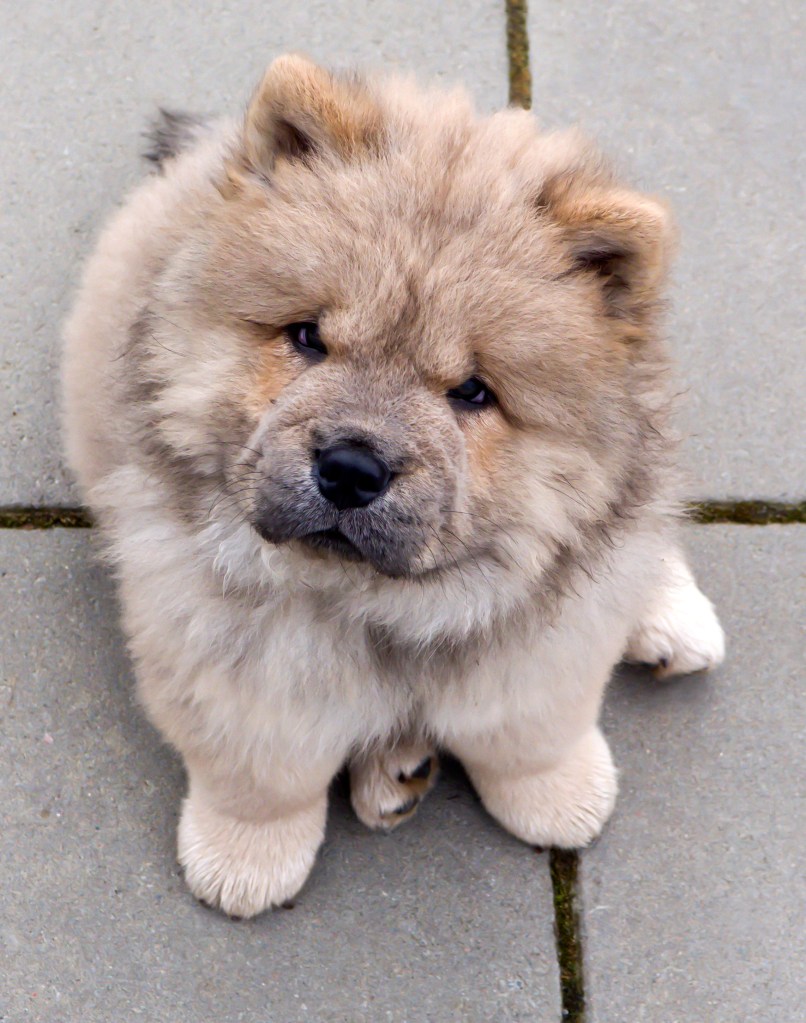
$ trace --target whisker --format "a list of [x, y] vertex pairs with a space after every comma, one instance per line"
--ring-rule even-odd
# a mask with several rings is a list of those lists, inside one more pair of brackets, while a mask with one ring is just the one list
[[429, 527], [447, 555], [453, 562], [459, 574], [465, 594], [465, 598], [467, 601], [468, 597], [466, 582], [460, 565], [458, 561], [441, 538], [433, 527], [429, 525]]

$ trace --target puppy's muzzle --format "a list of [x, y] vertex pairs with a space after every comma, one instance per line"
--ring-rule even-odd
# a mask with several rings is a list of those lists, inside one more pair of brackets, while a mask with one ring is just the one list
[[[422, 510], [411, 490], [407, 459], [398, 451], [389, 456], [371, 440], [342, 434], [338, 439], [312, 438], [314, 446], [293, 450], [285, 463], [260, 465], [256, 472], [265, 472], [264, 480], [253, 488], [251, 523], [261, 537], [271, 544], [296, 543], [352, 561], [365, 561], [383, 575], [398, 577], [408, 574], [423, 545], [424, 526], [419, 514]], [[403, 487], [396, 493], [395, 480], [405, 475], [409, 490]]]

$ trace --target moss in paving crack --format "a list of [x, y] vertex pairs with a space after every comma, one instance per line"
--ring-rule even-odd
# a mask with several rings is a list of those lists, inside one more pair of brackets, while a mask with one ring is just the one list
[[555, 934], [559, 964], [562, 1002], [562, 1018], [565, 1023], [585, 1023], [585, 1005], [583, 975], [583, 959], [577, 903], [577, 881], [579, 861], [578, 853], [572, 851], [553, 849], [550, 855], [550, 866], [553, 890], [555, 917]]
[[92, 521], [87, 511], [83, 508], [51, 507], [9, 507], [0, 509], [0, 528], [5, 529], [40, 530], [60, 527], [65, 528], [86, 528], [92, 526]]
[[794, 503], [754, 500], [732, 502], [706, 501], [691, 504], [688, 509], [690, 517], [695, 521], [701, 523], [730, 523], [752, 525], [806, 523], [806, 502]]
[[509, 104], [531, 109], [531, 77], [529, 61], [529, 43], [527, 25], [527, 0], [506, 0], [506, 18], [507, 48], [509, 67]]

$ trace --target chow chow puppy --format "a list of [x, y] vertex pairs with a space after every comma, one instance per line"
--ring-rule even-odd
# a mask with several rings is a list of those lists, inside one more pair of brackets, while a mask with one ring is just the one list
[[304, 884], [323, 838], [329, 783], [348, 764], [355, 812], [369, 827], [390, 829], [409, 817], [434, 781], [438, 748], [458, 756], [490, 814], [525, 843], [581, 847], [598, 835], [614, 806], [617, 774], [597, 721], [605, 683], [621, 657], [658, 665], [662, 674], [703, 670], [723, 657], [723, 633], [678, 547], [669, 418], [671, 384], [657, 318], [673, 235], [665, 205], [619, 185], [597, 152], [575, 133], [544, 134], [521, 109], [479, 117], [464, 93], [419, 89], [409, 80], [334, 75], [296, 55], [272, 63], [240, 121], [214, 123], [168, 115], [153, 134], [159, 171], [136, 189], [105, 230], [90, 261], [66, 333], [64, 384], [68, 454], [115, 565], [140, 697], [151, 719], [184, 758], [189, 784], [178, 830], [178, 856], [193, 894], [232, 915], [250, 916], [290, 899]]

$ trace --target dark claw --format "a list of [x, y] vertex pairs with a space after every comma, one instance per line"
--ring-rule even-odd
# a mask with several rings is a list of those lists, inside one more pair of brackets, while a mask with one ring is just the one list
[[410, 812], [417, 806], [419, 799], [415, 797], [409, 800], [394, 810], [390, 816], [402, 816]]
[[416, 779], [421, 780], [426, 779], [430, 776], [432, 768], [432, 757], [427, 757], [409, 773], [401, 771], [397, 776], [397, 780], [401, 785], [412, 779]]
[[[199, 905], [208, 910], [215, 911], [217, 907], [214, 906], [203, 898], [196, 898]], [[229, 914], [225, 914], [230, 921], [237, 922], [242, 922], [244, 918], [240, 916]]]
[[667, 669], [669, 665], [669, 659], [665, 657], [661, 657], [655, 662], [633, 662], [638, 667], [648, 670]]
[[430, 775], [432, 767], [432, 757], [426, 757], [411, 773], [409, 777], [419, 779], [425, 779]]

